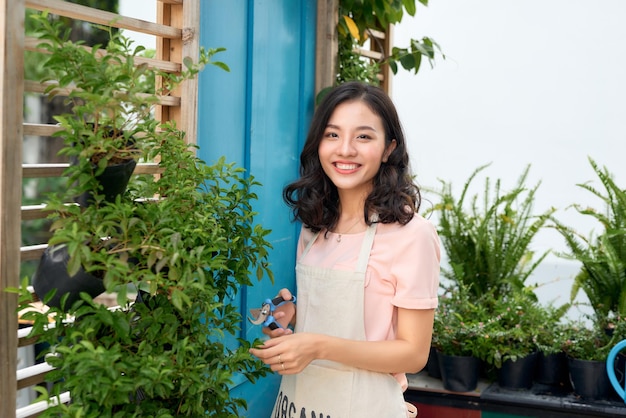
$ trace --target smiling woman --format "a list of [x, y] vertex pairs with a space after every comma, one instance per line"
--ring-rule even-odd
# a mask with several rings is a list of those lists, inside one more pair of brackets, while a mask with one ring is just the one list
[[[405, 405], [402, 392], [409, 387], [405, 373], [415, 373], [424, 367], [429, 354], [439, 277], [439, 241], [434, 226], [417, 213], [420, 203], [419, 189], [413, 184], [402, 129], [392, 101], [381, 89], [358, 82], [348, 82], [336, 87], [327, 94], [314, 115], [301, 158], [301, 178], [284, 188], [284, 198], [293, 211], [294, 218], [304, 224], [298, 244], [296, 274], [298, 290], [295, 318], [278, 308], [275, 317], [284, 323], [295, 323], [295, 330], [281, 328], [263, 331], [272, 338], [250, 351], [283, 377], [274, 411], [291, 411], [301, 416], [314, 412], [326, 416], [380, 416], [402, 418], [414, 416], [414, 407]], [[282, 289], [279, 296], [291, 301], [292, 293], [287, 289]]]

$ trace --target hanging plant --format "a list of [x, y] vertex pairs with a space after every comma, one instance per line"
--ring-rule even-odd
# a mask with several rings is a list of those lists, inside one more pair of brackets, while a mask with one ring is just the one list
[[[379, 85], [378, 75], [382, 66], [387, 64], [395, 75], [400, 67], [418, 74], [424, 56], [432, 65], [437, 51], [441, 51], [439, 46], [432, 38], [424, 37], [419, 40], [411, 39], [407, 47], [392, 47], [390, 51], [384, 51], [382, 59], [376, 60], [361, 57], [355, 50], [364, 46], [367, 41], [377, 42], [376, 38], [371, 36], [372, 30], [376, 30], [385, 32], [390, 25], [400, 23], [406, 12], [410, 16], [414, 16], [417, 10], [417, 0], [396, 0], [383, 2], [374, 0], [340, 0], [339, 5], [338, 35], [339, 39], [339, 66], [337, 78], [337, 83], [353, 80], [364, 81], [374, 85]], [[429, 0], [418, 0], [422, 5], [427, 6]], [[378, 50], [384, 50], [380, 44]]]

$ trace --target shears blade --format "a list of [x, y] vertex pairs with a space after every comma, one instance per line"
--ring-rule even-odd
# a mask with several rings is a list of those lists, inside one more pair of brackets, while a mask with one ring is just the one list
[[250, 315], [248, 318], [249, 321], [254, 324], [257, 325], [264, 323], [270, 313], [270, 308], [268, 304], [265, 304], [260, 308], [249, 309]]

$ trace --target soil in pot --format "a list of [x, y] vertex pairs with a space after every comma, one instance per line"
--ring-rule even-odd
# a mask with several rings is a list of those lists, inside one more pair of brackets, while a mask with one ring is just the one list
[[437, 354], [443, 385], [446, 390], [457, 392], [467, 392], [475, 390], [478, 383], [480, 360], [472, 356], [454, 356], [448, 355], [438, 352]]

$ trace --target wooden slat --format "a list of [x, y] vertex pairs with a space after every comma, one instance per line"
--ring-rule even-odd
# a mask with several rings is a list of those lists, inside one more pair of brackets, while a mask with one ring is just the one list
[[[25, 92], [29, 92], [43, 94], [45, 93], [46, 88], [52, 84], [52, 82], [41, 83], [36, 81], [29, 80], [25, 80], [24, 85]], [[159, 100], [158, 104], [166, 106], [180, 106], [181, 102], [181, 98], [176, 96], [158, 96]], [[56, 88], [49, 92], [57, 95], [64, 96], [68, 96], [72, 89], [70, 88]], [[147, 93], [145, 96], [148, 97]]]
[[43, 136], [50, 136], [61, 129], [61, 127], [57, 125], [47, 124], [23, 123], [23, 129], [24, 135]]
[[26, 327], [24, 328], [20, 328], [18, 331], [18, 347], [23, 347], [28, 346], [33, 344], [37, 341], [38, 337], [28, 337], [28, 336], [32, 329], [32, 327]]
[[4, 291], [8, 287], [18, 288], [19, 284], [19, 246], [21, 239], [20, 205], [22, 194], [22, 172], [20, 168], [22, 162], [23, 118], [24, 28], [24, 0], [0, 0], [0, 183], [0, 418], [14, 418], [17, 398], [16, 388], [17, 348], [17, 334], [18, 324], [16, 311], [18, 303], [17, 294]]
[[334, 85], [336, 77], [338, 64], [338, 36], [337, 32], [338, 16], [338, 6], [339, 0], [318, 0], [317, 6], [316, 49], [315, 90], [316, 96], [322, 89]]
[[71, 18], [122, 29], [126, 29], [146, 34], [167, 38], [182, 38], [182, 33], [181, 29], [133, 18], [121, 16], [117, 14], [80, 5], [71, 3], [61, 0], [26, 0], [26, 7], [41, 11], [48, 11], [53, 14], [62, 15]]
[[17, 382], [17, 390], [38, 384], [44, 382], [45, 376], [48, 372], [55, 369], [47, 363], [43, 362], [32, 366], [17, 370], [16, 372]]
[[[171, 62], [152, 58], [138, 56], [134, 58], [134, 65], [147, 64], [149, 68], [153, 68], [170, 73], [177, 73], [181, 71], [182, 67], [180, 63]], [[29, 51], [36, 52], [47, 53], [47, 50], [37, 47], [43, 42], [37, 38], [27, 37], [25, 41], [25, 49]], [[102, 56], [106, 51], [100, 48], [97, 52], [97, 56]], [[85, 46], [85, 48], [90, 49], [89, 47]]]
[[[30, 418], [37, 417], [41, 412], [45, 411], [48, 407], [48, 402], [44, 401], [40, 401], [19, 409], [16, 412], [16, 418]], [[68, 403], [70, 400], [70, 392], [65, 392], [59, 395], [60, 403]], [[52, 404], [57, 404], [57, 400], [58, 399], [54, 398], [50, 400]]]
[[383, 60], [384, 56], [382, 52], [374, 51], [368, 49], [360, 48], [354, 48], [353, 51], [355, 53], [368, 58], [374, 59], [378, 61]]
[[23, 261], [32, 260], [36, 260], [40, 259], [48, 245], [46, 244], [38, 244], [36, 245], [24, 246], [20, 248], [20, 260]]
[[[24, 164], [22, 167], [23, 178], [35, 178], [58, 177], [62, 176], [64, 170], [68, 167], [69, 163], [57, 163], [53, 164]], [[158, 166], [158, 163], [138, 163], [133, 173], [134, 174], [161, 174], [164, 170]]]
[[53, 212], [49, 210], [45, 210], [46, 205], [37, 205], [21, 206], [21, 217], [22, 221], [40, 219], [46, 218], [46, 217]]
[[23, 178], [39, 178], [54, 177], [58, 177], [62, 175], [64, 170], [68, 167], [68, 163], [58, 163], [54, 164], [24, 164], [22, 167]]
[[[186, 100], [180, 103], [180, 116], [174, 115], [179, 128], [185, 132], [185, 142], [192, 144], [197, 144], [198, 82], [197, 76], [192, 79], [185, 80], [179, 88], [179, 95]], [[180, 61], [185, 57], [191, 57], [196, 62], [199, 55], [200, 43], [200, 0], [185, 0], [184, 7], [180, 6], [182, 14], [182, 27], [183, 29]]]
[[[158, 59], [177, 62], [182, 62], [181, 59], [177, 59], [180, 48], [181, 41], [166, 38], [158, 37], [156, 41], [156, 56]], [[157, 21], [170, 25], [172, 25], [172, 8], [178, 10], [180, 6], [161, 2], [157, 4]], [[172, 119], [173, 115], [170, 113], [175, 111], [168, 106], [157, 106], [155, 114], [156, 119], [162, 121]], [[162, 87], [162, 79], [157, 76], [156, 83], [157, 90]], [[177, 22], [179, 23], [178, 27], [181, 27], [181, 22]]]
[[[370, 44], [370, 48], [373, 53], [381, 53], [381, 59], [390, 55], [393, 44], [393, 25], [389, 25], [384, 32], [375, 30], [369, 30], [372, 37], [376, 38], [378, 39], [371, 39]], [[381, 67], [377, 77], [380, 81], [380, 86], [386, 93], [391, 95], [392, 83], [392, 72], [388, 63], [384, 63]]]
[[374, 29], [368, 28], [367, 30], [369, 34], [370, 37], [373, 37], [381, 40], [386, 38], [386, 33], [382, 31]]

